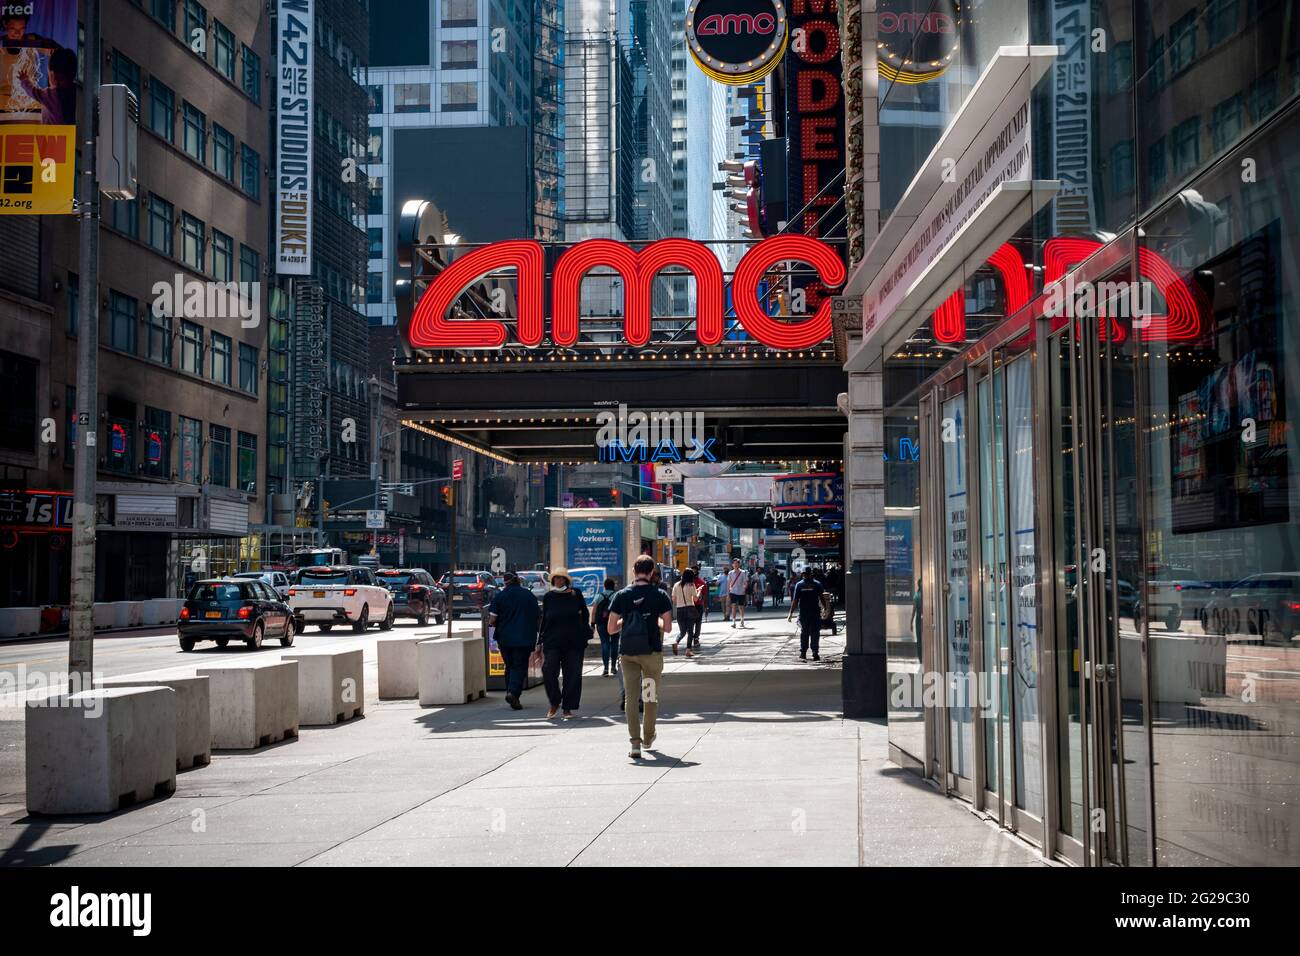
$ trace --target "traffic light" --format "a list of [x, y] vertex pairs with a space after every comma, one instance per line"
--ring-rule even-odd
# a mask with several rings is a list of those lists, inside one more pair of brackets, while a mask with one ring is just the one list
[[611, 498], [614, 505], [617, 506], [619, 501], [619, 491], [617, 487], [613, 487], [615, 488], [611, 488]]
[[444, 505], [450, 507], [452, 504], [452, 490], [451, 486], [443, 486], [440, 490], [441, 497]]

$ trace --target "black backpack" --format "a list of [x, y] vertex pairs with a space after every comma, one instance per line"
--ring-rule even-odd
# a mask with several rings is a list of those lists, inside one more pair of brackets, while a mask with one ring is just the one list
[[611, 612], [612, 595], [606, 592], [602, 592], [600, 596], [596, 599], [596, 620], [599, 631], [607, 633], [608, 620]]
[[[653, 611], [646, 611], [639, 609], [645, 606], [655, 592], [651, 591], [638, 598], [632, 598], [634, 608], [624, 615], [620, 636], [619, 655], [635, 656], [662, 651], [662, 636], [657, 621], [659, 614]], [[633, 590], [629, 589], [629, 599]]]

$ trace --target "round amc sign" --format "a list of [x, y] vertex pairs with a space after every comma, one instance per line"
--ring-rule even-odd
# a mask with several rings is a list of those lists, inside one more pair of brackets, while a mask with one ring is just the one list
[[714, 80], [731, 85], [746, 85], [761, 79], [774, 69], [786, 51], [788, 39], [788, 20], [785, 0], [688, 0], [685, 34], [692, 55], [700, 69]]

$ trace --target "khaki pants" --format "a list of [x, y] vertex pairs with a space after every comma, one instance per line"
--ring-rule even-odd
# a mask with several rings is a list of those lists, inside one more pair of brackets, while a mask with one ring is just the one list
[[[625, 710], [630, 740], [634, 745], [654, 737], [657, 712], [658, 696], [663, 674], [663, 652], [647, 654], [630, 656], [626, 655], [619, 656], [624, 673], [625, 695]], [[637, 703], [644, 695], [644, 728]]]

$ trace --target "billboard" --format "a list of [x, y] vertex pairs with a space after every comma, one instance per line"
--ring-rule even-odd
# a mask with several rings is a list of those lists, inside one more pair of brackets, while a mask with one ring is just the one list
[[72, 214], [75, 173], [77, 53], [77, 0], [28, 0], [24, 2], [0, 2], [0, 160], [0, 214]]
[[283, 275], [311, 275], [312, 184], [313, 180], [312, 132], [313, 100], [314, 0], [278, 0], [275, 140], [276, 156], [276, 217], [274, 241], [277, 273]]
[[568, 519], [566, 533], [565, 563], [568, 568], [584, 568], [621, 569], [625, 564], [624, 543], [624, 521], [620, 519]]
[[688, 5], [685, 26], [685, 39], [697, 66], [712, 79], [728, 85], [749, 85], [763, 78], [777, 66], [786, 50], [788, 39], [787, 11], [784, 0], [696, 0]]

